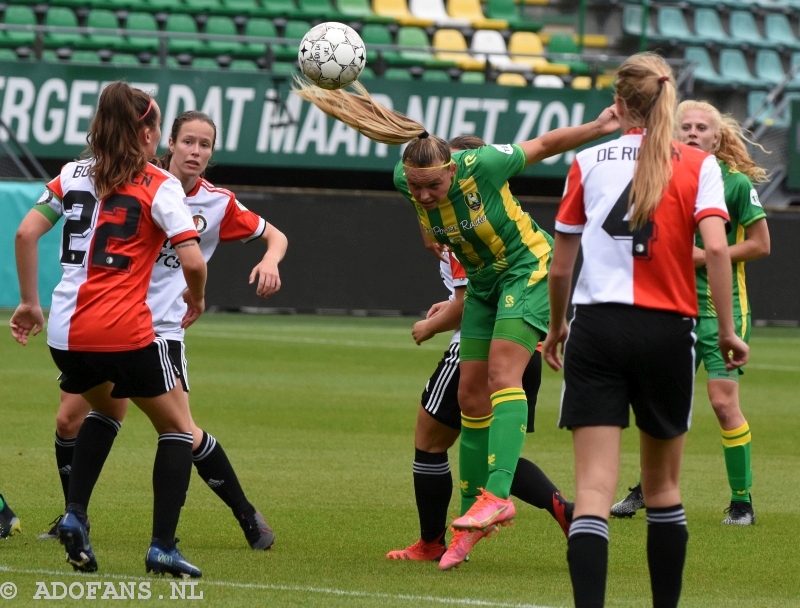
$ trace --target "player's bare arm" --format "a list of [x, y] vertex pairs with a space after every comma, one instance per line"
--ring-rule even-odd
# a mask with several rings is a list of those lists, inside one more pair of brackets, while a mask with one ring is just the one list
[[284, 257], [288, 247], [288, 239], [281, 231], [268, 223], [260, 240], [267, 245], [267, 250], [261, 261], [250, 271], [249, 284], [256, 282], [257, 288], [256, 292], [260, 297], [267, 298], [280, 290], [281, 282], [278, 266]]

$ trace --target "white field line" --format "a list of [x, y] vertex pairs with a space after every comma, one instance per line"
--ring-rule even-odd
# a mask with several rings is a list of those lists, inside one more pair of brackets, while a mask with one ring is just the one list
[[[319, 594], [361, 598], [372, 598], [386, 600], [400, 600], [412, 602], [427, 602], [439, 604], [477, 606], [496, 608], [553, 608], [545, 606], [530, 604], [486, 601], [466, 598], [456, 598], [399, 594], [380, 593], [287, 585], [280, 585], [249, 583], [242, 583], [197, 579], [198, 591], [207, 586], [223, 587], [272, 591], [280, 591]], [[84, 581], [103, 579], [114, 579], [126, 581], [143, 581], [170, 582], [154, 577], [149, 577], [113, 574], [101, 574], [93, 573], [89, 575], [83, 573], [37, 569], [19, 569], [0, 565], [0, 572], [22, 574], [38, 574], [61, 578], [65, 577], [80, 578]]]
[[225, 339], [248, 340], [304, 344], [362, 347], [385, 349], [416, 349], [442, 351], [446, 349], [439, 346], [425, 344], [418, 346], [414, 343], [409, 331], [408, 340], [406, 344], [394, 343], [396, 344], [365, 341], [286, 336], [282, 336], [263, 334], [249, 334], [198, 330], [194, 331], [189, 330], [188, 337], [195, 337]]

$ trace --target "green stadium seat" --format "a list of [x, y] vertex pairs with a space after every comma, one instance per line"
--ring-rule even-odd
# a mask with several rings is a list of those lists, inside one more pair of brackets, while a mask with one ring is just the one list
[[[31, 7], [27, 6], [10, 5], [6, 7], [3, 18], [3, 22], [8, 25], [37, 25], [36, 15]], [[0, 40], [4, 46], [29, 46], [34, 44], [36, 35], [35, 32], [19, 31], [4, 31], [4, 35]]]
[[145, 11], [155, 13], [170, 13], [188, 12], [188, 8], [182, 0], [139, 0], [140, 4], [132, 10], [141, 11]]
[[160, 4], [158, 8], [155, 4], [150, 5], [147, 0], [97, 0], [94, 4], [94, 8], [103, 8], [114, 11], [124, 11], [128, 10], [139, 11], [147, 11], [166, 10], [166, 7]]
[[93, 64], [98, 64], [102, 63], [102, 60], [96, 52], [92, 50], [76, 50], [70, 55], [69, 59], [70, 63]]
[[340, 21], [347, 18], [338, 13], [329, 0], [297, 0], [298, 8], [297, 16], [303, 19], [329, 21]]
[[379, 51], [371, 49], [372, 45], [393, 45], [394, 43], [390, 30], [383, 25], [373, 23], [371, 24], [365, 24], [361, 30], [360, 35], [365, 44], [367, 51], [367, 61], [371, 63], [378, 61], [379, 55], [382, 55], [385, 61], [389, 64], [398, 64], [403, 62], [398, 52], [389, 50], [385, 51]]
[[276, 62], [272, 64], [269, 70], [272, 74], [279, 76], [291, 76], [300, 73], [296, 63], [284, 62]]
[[[69, 7], [50, 6], [45, 14], [44, 25], [48, 26], [77, 28], [79, 24], [75, 13]], [[82, 34], [74, 33], [52, 32], [44, 34], [44, 45], [49, 48], [72, 47], [78, 47], [86, 43], [86, 38]]]
[[[272, 21], [266, 18], [252, 17], [246, 22], [245, 26], [244, 35], [263, 38], [278, 38], [277, 31]], [[267, 52], [267, 43], [261, 42], [244, 42], [238, 54], [242, 56], [255, 57], [265, 56]]]
[[379, 16], [374, 13], [368, 0], [338, 0], [337, 5], [337, 10], [349, 21], [356, 20], [368, 23], [393, 23], [395, 20], [390, 17]]
[[769, 13], [764, 17], [765, 33], [765, 37], [776, 49], [789, 51], [796, 50], [800, 50], [800, 41], [795, 36], [788, 18], [785, 14], [779, 13]]
[[215, 14], [221, 7], [220, 0], [184, 0], [184, 3], [188, 12], [195, 14]]
[[383, 73], [383, 78], [391, 80], [404, 81], [412, 81], [413, 77], [411, 73], [406, 69], [402, 68], [389, 68]]
[[[167, 56], [165, 64], [167, 68], [175, 69], [173, 68], [180, 68], [181, 66], [179, 62], [176, 57], [172, 56]], [[149, 63], [150, 66], [160, 67], [160, 58], [157, 56], [151, 59]]]
[[[198, 34], [198, 30], [197, 25], [193, 17], [187, 14], [177, 14], [173, 13], [168, 16], [164, 26], [164, 32], [171, 33]], [[169, 53], [197, 53], [202, 52], [205, 46], [204, 42], [196, 37], [169, 37], [168, 42]]]
[[486, 17], [490, 19], [504, 20], [508, 22], [511, 30], [518, 31], [528, 31], [537, 32], [542, 29], [543, 24], [528, 18], [525, 12], [518, 10], [516, 0], [488, 0], [486, 3]]
[[213, 70], [215, 71], [220, 69], [219, 64], [213, 59], [209, 57], [196, 57], [191, 61], [190, 67], [194, 69], [209, 70]]
[[298, 53], [299, 43], [311, 27], [309, 21], [291, 20], [286, 23], [282, 37], [288, 39], [296, 41], [295, 43], [289, 43], [282, 45], [276, 45], [273, 50], [276, 58], [282, 61], [296, 61]]
[[775, 86], [783, 82], [788, 73], [784, 70], [780, 56], [777, 51], [770, 49], [761, 49], [756, 53], [755, 64], [755, 76], [770, 83], [770, 85]]
[[40, 61], [50, 63], [56, 63], [60, 62], [60, 58], [54, 50], [50, 49], [43, 49], [41, 55]]
[[767, 97], [767, 91], [749, 91], [747, 98], [747, 107], [748, 117], [753, 117], [756, 124], [763, 124], [775, 127], [784, 128], [788, 126], [788, 117], [775, 114], [776, 107], [773, 102], [764, 103]]
[[732, 11], [729, 17], [730, 36], [737, 44], [737, 46], [746, 45], [756, 48], [772, 48], [772, 43], [764, 38], [760, 33], [755, 20], [753, 13], [748, 10]]
[[[157, 36], [138, 35], [126, 34], [124, 46], [125, 49], [134, 52], [158, 52], [160, 43]], [[137, 31], [158, 32], [158, 26], [154, 16], [150, 13], [138, 12], [130, 12], [126, 20], [125, 29], [131, 31]]]
[[[623, 31], [626, 35], [638, 37], [642, 35], [642, 24], [643, 14], [641, 5], [626, 5], [623, 9], [623, 21], [622, 25]], [[656, 38], [659, 36], [648, 19], [645, 32], [648, 38]]]
[[129, 53], [115, 53], [111, 56], [110, 63], [116, 67], [139, 67], [141, 64], [137, 56]]
[[769, 83], [763, 79], [754, 77], [750, 71], [743, 51], [738, 49], [724, 49], [720, 51], [719, 60], [719, 72], [721, 77], [725, 79], [733, 86], [737, 88], [746, 88], [759, 89], [768, 87]]
[[263, 10], [264, 14], [271, 17], [277, 17], [296, 18], [298, 14], [298, 10], [294, 0], [262, 0]]
[[[111, 33], [105, 33], [101, 34], [87, 34], [85, 42], [83, 46], [94, 49], [110, 49], [112, 50], [122, 48], [125, 44], [125, 40], [122, 35]], [[106, 29], [119, 29], [120, 27], [117, 17], [113, 12], [107, 9], [91, 9], [87, 16], [86, 26], [91, 28]]]
[[426, 67], [440, 68], [455, 67], [455, 63], [451, 61], [436, 59], [432, 53], [428, 50], [431, 46], [427, 33], [421, 27], [413, 26], [404, 26], [399, 29], [397, 36], [397, 46], [418, 47], [420, 50], [401, 50], [399, 53], [399, 61], [402, 65], [417, 66], [422, 65]]
[[573, 36], [568, 34], [552, 34], [548, 47], [548, 53], [558, 54], [575, 55], [575, 59], [562, 57], [553, 59], [552, 61], [559, 64], [567, 64], [570, 68], [570, 72], [575, 75], [591, 75], [591, 68], [590, 64], [577, 58], [580, 53], [576, 42]]
[[700, 40], [723, 46], [732, 46], [738, 43], [733, 42], [724, 29], [720, 20], [718, 10], [710, 8], [698, 8], [694, 14], [694, 25], [695, 33]]
[[8, 48], [0, 48], [0, 61], [15, 62], [20, 61], [16, 53], [12, 49]]
[[790, 71], [798, 68], [794, 75], [790, 81], [788, 87], [793, 90], [800, 90], [800, 66], [800, 52], [796, 52], [791, 54], [790, 59]]
[[706, 48], [700, 47], [686, 47], [684, 56], [687, 61], [697, 64], [693, 73], [695, 79], [700, 82], [717, 87], [726, 87], [730, 84], [719, 74], [714, 67], [710, 56]]
[[428, 82], [444, 82], [449, 83], [453, 81], [451, 77], [446, 71], [440, 70], [430, 69], [424, 71], [421, 76], [421, 80]]
[[673, 44], [677, 43], [684, 44], [696, 44], [700, 42], [690, 31], [682, 10], [676, 7], [663, 7], [658, 10], [657, 20], [659, 37]]
[[481, 72], [463, 72], [459, 78], [460, 83], [473, 84], [485, 84], [486, 80], [485, 73]]
[[235, 59], [229, 64], [228, 68], [233, 71], [259, 71], [260, 67], [254, 61], [246, 59]]
[[372, 68], [366, 66], [362, 71], [362, 72], [359, 76], [359, 80], [371, 80], [377, 78], [377, 76]]
[[241, 16], [253, 16], [262, 12], [262, 8], [256, 0], [221, 0], [221, 4], [217, 11], [218, 14]]
[[[213, 15], [208, 18], [205, 28], [205, 33], [219, 35], [234, 36], [238, 35], [237, 27], [230, 17], [218, 15]], [[228, 54], [237, 55], [242, 48], [242, 43], [236, 41], [206, 40], [204, 52], [213, 55], [224, 55]]]

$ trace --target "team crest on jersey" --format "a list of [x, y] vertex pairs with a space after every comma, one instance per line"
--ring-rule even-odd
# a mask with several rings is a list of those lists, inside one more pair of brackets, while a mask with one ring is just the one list
[[481, 209], [482, 205], [482, 198], [480, 192], [469, 192], [465, 194], [465, 201], [469, 208], [477, 213]]
[[206, 230], [207, 226], [207, 221], [202, 214], [198, 214], [193, 216], [193, 220], [198, 233], [202, 233]]
[[465, 238], [459, 235], [455, 235], [457, 236], [453, 236], [449, 237], [449, 241], [454, 244], [458, 244], [461, 243], [466, 242]]

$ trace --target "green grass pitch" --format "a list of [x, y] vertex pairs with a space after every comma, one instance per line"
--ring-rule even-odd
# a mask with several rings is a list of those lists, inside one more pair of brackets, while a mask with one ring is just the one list
[[[435, 607], [440, 605], [563, 607], [572, 604], [563, 533], [546, 513], [518, 502], [516, 524], [476, 546], [471, 561], [455, 571], [440, 573], [433, 563], [389, 562], [384, 554], [418, 539], [411, 473], [414, 422], [422, 388], [448, 343], [445, 335], [417, 348], [409, 335], [413, 319], [206, 315], [189, 331], [187, 339], [192, 409], [197, 423], [216, 437], [225, 448], [252, 503], [263, 512], [278, 536], [273, 551], [262, 553], [250, 550], [230, 512], [194, 473], [178, 531], [183, 553], [205, 573], [195, 590], [209, 606]], [[756, 525], [747, 529], [721, 526], [729, 497], [718, 427], [705, 393], [705, 374], [698, 375], [693, 426], [688, 438], [683, 469], [683, 498], [689, 520], [690, 540], [682, 607], [800, 607], [800, 451], [797, 440], [800, 378], [800, 331], [796, 329], [757, 329], [753, 331], [751, 363], [741, 383], [742, 406], [752, 428]], [[42, 605], [34, 598], [38, 582], [150, 582], [151, 600], [119, 600], [116, 605], [165, 603], [173, 595], [169, 581], [145, 576], [143, 560], [150, 536], [152, 502], [151, 473], [157, 438], [143, 414], [131, 407], [91, 501], [92, 540], [100, 568], [94, 575], [73, 574], [58, 543], [35, 538], [62, 509], [61, 491], [54, 465], [53, 437], [58, 399], [56, 372], [42, 334], [23, 349], [7, 333], [0, 341], [0, 489], [23, 522], [23, 533], [0, 543], [0, 583], [14, 582], [18, 593], [6, 606]], [[618, 607], [649, 606], [644, 517], [640, 513], [631, 520], [612, 521], [607, 606]], [[546, 368], [539, 398], [536, 434], [528, 437], [523, 454], [538, 463], [569, 497], [573, 495], [573, 462], [570, 433], [556, 429], [561, 377]], [[619, 498], [638, 475], [637, 433], [624, 432]], [[451, 466], [457, 472], [457, 450], [451, 450]], [[6, 327], [9, 310], [0, 313]]]

